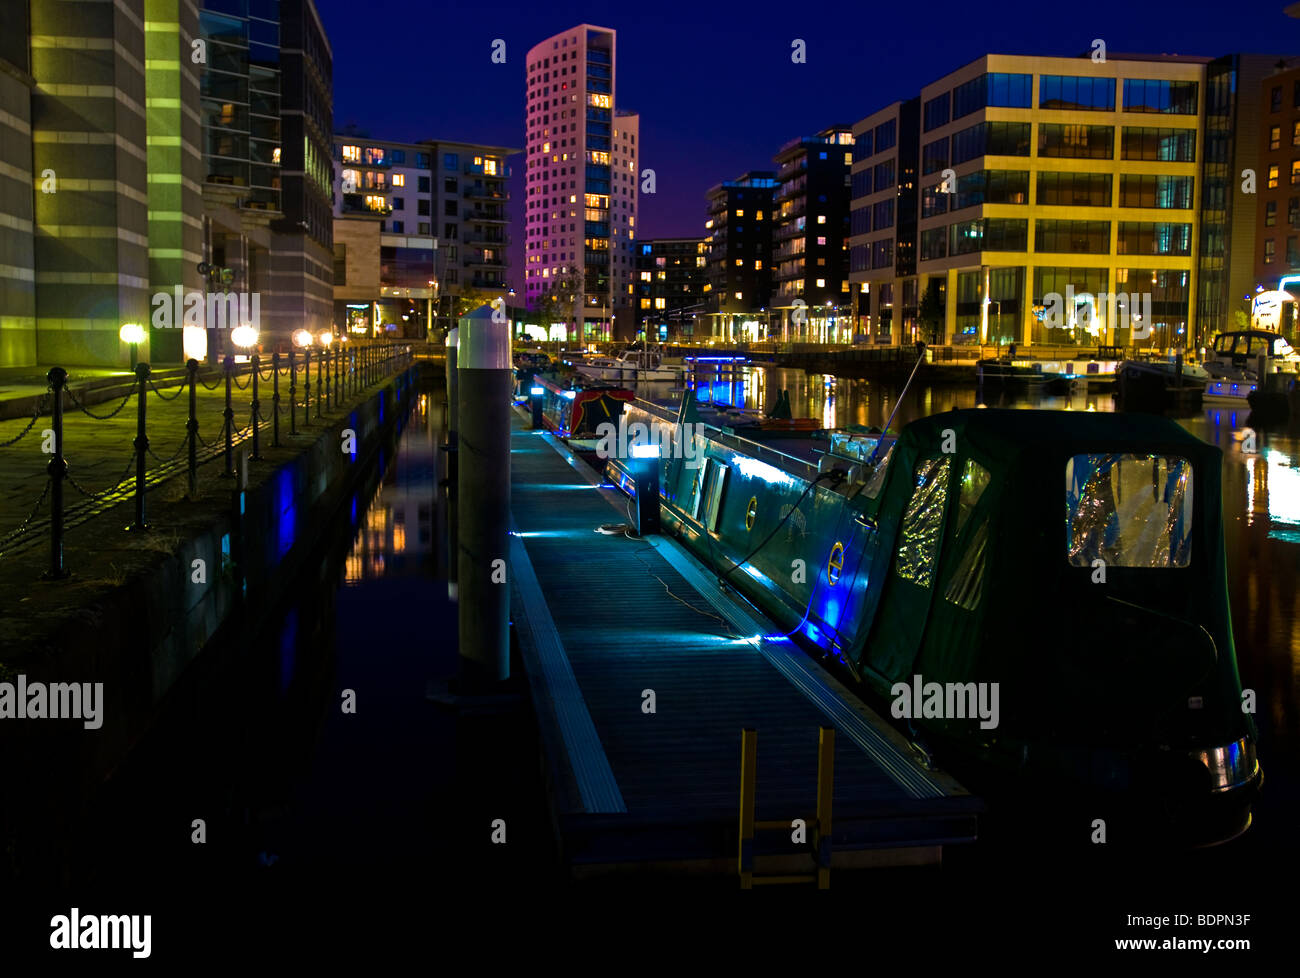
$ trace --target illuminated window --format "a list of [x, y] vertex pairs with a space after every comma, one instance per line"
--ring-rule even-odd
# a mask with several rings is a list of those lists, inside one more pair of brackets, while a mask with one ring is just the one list
[[758, 221], [762, 221], [764, 218], [764, 211], [760, 210], [756, 212], [755, 219]]
[[1300, 184], [1300, 160], [1293, 160], [1291, 165], [1290, 184], [1295, 185]]
[[1269, 189], [1277, 188], [1279, 177], [1279, 167], [1277, 164], [1269, 165], [1267, 181], [1267, 185]]
[[762, 270], [763, 266], [762, 260], [755, 260], [755, 265], [754, 263], [755, 270]]
[[640, 278], [642, 281], [649, 282], [653, 279], [650, 271], [642, 271], [640, 274]]
[[736, 267], [743, 267], [743, 259], [737, 258], [734, 263]]
[[661, 310], [666, 309], [666, 299], [661, 297], [654, 300], [654, 305], [656, 309]]
[[1274, 126], [1270, 128], [1269, 137], [1269, 150], [1277, 150], [1280, 146], [1281, 130], [1280, 126]]
[[611, 153], [604, 151], [588, 151], [587, 156], [587, 161], [591, 163], [603, 165], [609, 165], [611, 160]]
[[405, 174], [392, 174], [392, 185], [396, 187], [405, 187]]
[[361, 158], [360, 146], [346, 145], [342, 147], [342, 160], [349, 162], [359, 162]]
[[648, 298], [642, 298], [640, 301], [640, 308], [645, 309], [649, 309], [651, 306], [651, 300]]
[[744, 209], [736, 209], [734, 212], [734, 216], [739, 218], [744, 216]]
[[816, 239], [818, 246], [825, 246], [827, 241], [826, 237], [822, 236]]
[[612, 107], [612, 98], [609, 94], [592, 93], [588, 93], [588, 104], [594, 107], [608, 109]]
[[826, 219], [825, 215], [817, 215], [817, 224], [826, 224]]
[[820, 278], [816, 280], [816, 286], [819, 288], [825, 288], [825, 279], [820, 279]]

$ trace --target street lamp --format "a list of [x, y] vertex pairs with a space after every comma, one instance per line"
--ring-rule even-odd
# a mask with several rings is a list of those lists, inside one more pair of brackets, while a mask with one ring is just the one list
[[305, 329], [298, 329], [292, 333], [292, 340], [295, 346], [302, 348], [310, 347], [313, 343], [313, 338], [311, 333]]
[[[231, 340], [234, 345], [244, 350], [243, 358], [247, 360], [247, 351], [253, 348], [257, 345], [259, 333], [258, 329], [246, 323], [231, 330]], [[238, 355], [235, 360], [240, 361]]]
[[122, 325], [119, 330], [119, 338], [131, 347], [131, 369], [135, 369], [137, 362], [138, 345], [145, 340], [145, 332], [143, 326], [137, 323], [128, 323]]

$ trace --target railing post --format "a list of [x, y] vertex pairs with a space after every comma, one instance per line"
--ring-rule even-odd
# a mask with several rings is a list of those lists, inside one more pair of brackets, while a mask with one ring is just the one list
[[[327, 410], [331, 407], [331, 391], [332, 353], [331, 347], [328, 344], [323, 351], [325, 381], [324, 384], [324, 392], [325, 406]], [[337, 392], [333, 391], [335, 397], [337, 397]]]
[[126, 528], [128, 531], [141, 532], [148, 528], [145, 518], [146, 466], [146, 455], [149, 443], [146, 433], [147, 385], [151, 367], [146, 363], [138, 363], [135, 369], [138, 385], [137, 433], [134, 442], [136, 461], [135, 515], [133, 523]]
[[233, 355], [227, 354], [223, 361], [225, 376], [225, 408], [223, 414], [224, 419], [225, 441], [224, 449], [225, 463], [224, 477], [233, 477], [234, 473], [233, 462], [233, 419], [234, 415], [232, 407], [232, 379], [234, 360]]
[[341, 363], [343, 351], [341, 342], [334, 355], [335, 391], [335, 400], [336, 406], [342, 403], [343, 397], [343, 390], [341, 384]]
[[44, 577], [48, 579], [60, 579], [66, 577], [68, 573], [64, 565], [63, 544], [64, 540], [63, 511], [63, 481], [66, 476], [67, 468], [63, 452], [63, 394], [67, 378], [67, 372], [59, 366], [48, 370], [47, 378], [51, 386], [52, 398], [52, 426], [54, 434], [54, 452], [47, 467], [51, 482], [51, 543], [50, 566]]
[[197, 444], [198, 432], [197, 409], [197, 379], [199, 364], [197, 359], [190, 358], [187, 362], [189, 385], [189, 410], [187, 423], [188, 459], [188, 484], [187, 497], [192, 501], [197, 498]]
[[280, 427], [279, 420], [280, 405], [279, 383], [280, 355], [277, 350], [273, 355], [273, 447], [280, 447]]
[[305, 347], [304, 352], [304, 426], [310, 427], [311, 393], [311, 350]]
[[251, 459], [256, 460], [261, 460], [259, 445], [259, 431], [260, 401], [258, 395], [258, 389], [260, 365], [260, 357], [254, 353], [249, 360], [252, 366], [252, 417], [251, 421], [253, 445]]
[[296, 435], [296, 362], [295, 351], [291, 348], [289, 352], [289, 362], [290, 384], [289, 390], [291, 431], [291, 435]]
[[322, 370], [327, 351], [323, 350], [317, 358], [317, 418], [322, 418], [322, 402], [324, 397], [325, 391], [322, 379]]

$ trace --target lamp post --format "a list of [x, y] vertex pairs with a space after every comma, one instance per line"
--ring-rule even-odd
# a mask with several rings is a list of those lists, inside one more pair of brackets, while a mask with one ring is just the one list
[[130, 365], [133, 372], [137, 366], [138, 346], [145, 338], [145, 332], [143, 326], [137, 323], [126, 323], [119, 328], [119, 338], [130, 346]]

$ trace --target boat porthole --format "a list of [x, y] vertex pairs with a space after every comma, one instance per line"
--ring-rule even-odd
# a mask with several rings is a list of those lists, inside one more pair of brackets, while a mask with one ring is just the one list
[[827, 576], [829, 584], [833, 586], [838, 582], [842, 569], [844, 561], [844, 547], [842, 543], [836, 542], [831, 550], [827, 565]]
[[757, 498], [752, 496], [748, 503], [746, 512], [745, 521], [746, 530], [751, 532], [756, 519], [757, 509]]

